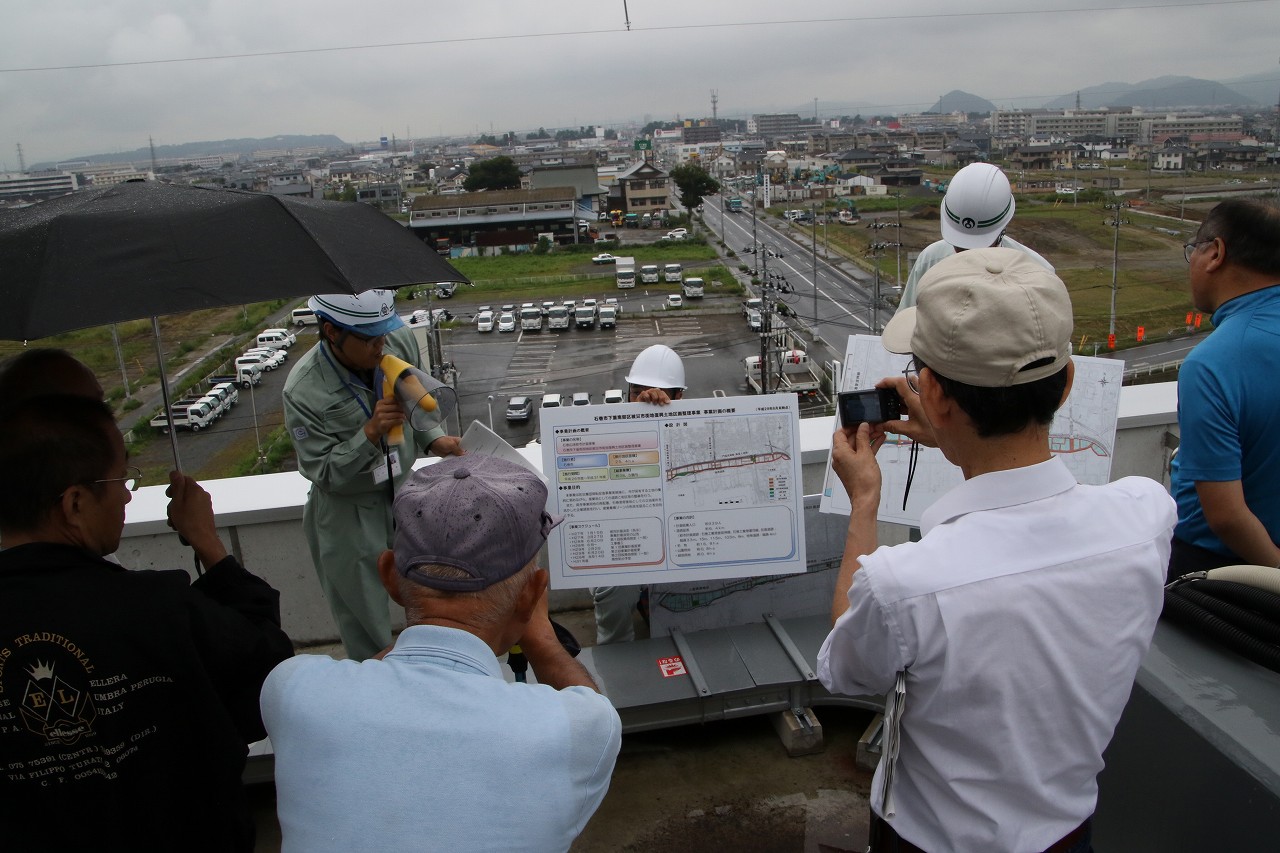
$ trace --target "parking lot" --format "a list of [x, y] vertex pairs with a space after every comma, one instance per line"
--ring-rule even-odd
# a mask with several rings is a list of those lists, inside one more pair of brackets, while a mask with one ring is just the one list
[[[463, 322], [441, 333], [445, 351], [459, 372], [458, 391], [463, 430], [473, 419], [489, 424], [491, 410], [493, 429], [516, 447], [527, 443], [538, 436], [538, 407], [544, 394], [557, 393], [568, 400], [575, 393], [587, 393], [593, 405], [602, 405], [606, 389], [626, 390], [625, 376], [634, 357], [646, 347], [660, 342], [674, 348], [683, 358], [689, 397], [711, 397], [718, 391], [733, 396], [745, 391], [742, 359], [759, 351], [759, 337], [749, 331], [736, 298], [707, 298], [695, 309], [663, 310], [666, 291], [637, 289], [624, 297], [624, 311], [615, 329], [590, 328], [549, 331], [544, 324], [542, 332], [480, 333], [465, 321], [465, 311], [454, 312]], [[533, 416], [526, 422], [508, 422], [504, 415], [510, 398], [522, 395], [534, 399]]]

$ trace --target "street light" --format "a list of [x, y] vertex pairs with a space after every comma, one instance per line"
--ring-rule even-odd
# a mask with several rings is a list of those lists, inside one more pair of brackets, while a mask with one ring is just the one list
[[494, 426], [493, 421], [493, 413], [492, 404], [495, 398], [491, 393], [487, 398], [488, 418], [490, 430], [493, 430]]

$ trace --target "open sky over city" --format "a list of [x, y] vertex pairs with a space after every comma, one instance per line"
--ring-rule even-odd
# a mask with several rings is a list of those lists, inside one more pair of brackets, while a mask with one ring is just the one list
[[423, 137], [710, 116], [714, 88], [720, 117], [745, 117], [753, 112], [792, 111], [823, 116], [927, 109], [953, 88], [976, 94], [1000, 106], [1036, 106], [1079, 88], [1176, 74], [1218, 80], [1274, 71], [1280, 92], [1280, 0], [1173, 2], [1085, 0], [979, 0], [975, 3], [811, 0], [799, 4], [758, 0], [472, 0], [462, 3], [384, 0], [373, 3], [266, 0], [45, 0], [8, 5], [0, 41], [0, 168], [16, 169], [19, 143], [28, 164], [145, 147], [150, 136], [159, 144], [290, 134], [334, 134], [352, 143], [387, 135]]

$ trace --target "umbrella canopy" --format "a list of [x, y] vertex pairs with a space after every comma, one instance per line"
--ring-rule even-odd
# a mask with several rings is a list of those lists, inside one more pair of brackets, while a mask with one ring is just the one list
[[76, 329], [151, 316], [320, 293], [354, 293], [413, 284], [468, 280], [412, 233], [369, 205], [290, 198], [237, 190], [211, 189], [150, 182], [130, 182], [53, 199], [28, 208], [0, 212], [0, 339], [35, 339]]

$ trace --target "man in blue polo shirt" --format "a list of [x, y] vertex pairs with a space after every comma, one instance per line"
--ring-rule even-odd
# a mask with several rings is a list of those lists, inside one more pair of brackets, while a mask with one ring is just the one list
[[[388, 652], [360, 663], [309, 654], [271, 672], [261, 694], [263, 718], [274, 748], [277, 803], [285, 853], [504, 850], [550, 853], [567, 850], [605, 796], [620, 743], [620, 717], [589, 674], [561, 645], [547, 616], [547, 571], [536, 564], [549, 531], [561, 520], [546, 513], [547, 488], [536, 474], [503, 459], [472, 454], [443, 461], [413, 473], [394, 499], [395, 545], [377, 558], [379, 577], [393, 599], [405, 608], [408, 625]], [[539, 683], [505, 682], [497, 658], [519, 642]]]
[[1237, 563], [1280, 567], [1280, 446], [1275, 429], [1280, 420], [1280, 387], [1274, 379], [1280, 372], [1280, 209], [1263, 201], [1227, 200], [1212, 209], [1185, 250], [1192, 298], [1197, 310], [1211, 312], [1215, 331], [1186, 358], [1178, 377], [1180, 446], [1172, 468], [1173, 494], [1179, 506], [1170, 565], [1170, 577]]

